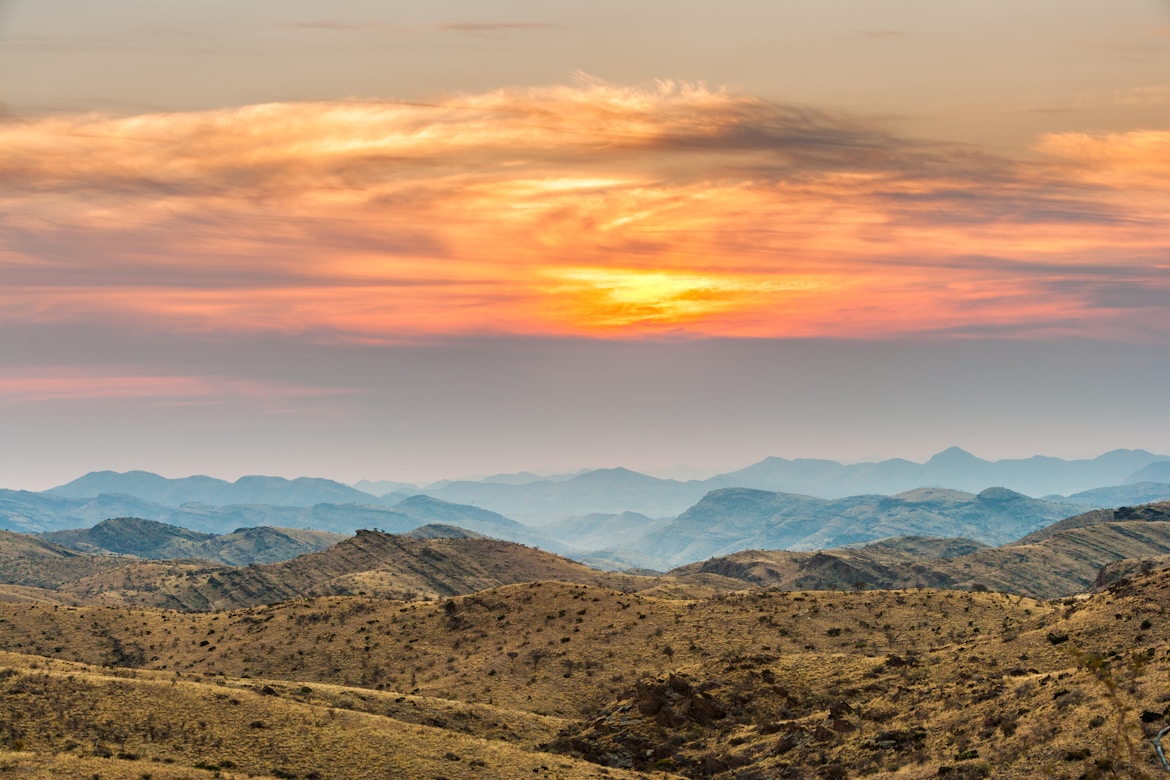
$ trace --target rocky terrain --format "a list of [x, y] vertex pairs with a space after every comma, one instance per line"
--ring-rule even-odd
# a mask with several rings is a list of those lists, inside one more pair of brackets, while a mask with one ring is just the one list
[[[408, 536], [365, 530], [324, 550], [280, 562], [236, 567], [194, 559], [148, 560], [126, 554], [86, 554], [27, 534], [0, 534], [0, 775], [37, 778], [376, 778], [592, 778], [663, 777], [762, 780], [766, 778], [1154, 778], [1164, 771], [1149, 740], [1170, 721], [1170, 511], [1170, 503], [1097, 511], [1060, 521], [1001, 548], [966, 539], [896, 537], [861, 546], [813, 552], [746, 551], [654, 576], [603, 572], [543, 551], [444, 525], [429, 525]], [[205, 535], [126, 521], [103, 531], [141, 531], [138, 553], [170, 544], [205, 544]]]

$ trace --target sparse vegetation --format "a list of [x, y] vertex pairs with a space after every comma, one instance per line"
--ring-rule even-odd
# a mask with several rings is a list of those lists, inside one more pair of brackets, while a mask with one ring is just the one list
[[[474, 589], [490, 561], [518, 572], [581, 571], [573, 563], [525, 548], [472, 540], [490, 553], [460, 586], [471, 594], [442, 593], [464, 559], [439, 556], [436, 570], [412, 574], [417, 601], [334, 594], [279, 600], [279, 586], [265, 593], [270, 602], [231, 610], [180, 611], [138, 606], [122, 593], [164, 593], [182, 579], [197, 575], [207, 588], [236, 588], [213, 569], [136, 568], [98, 572], [65, 603], [59, 591], [0, 604], [0, 775], [103, 778], [293, 777], [316, 780], [366, 777], [577, 777], [812, 778], [1153, 777], [1159, 766], [1148, 741], [1170, 713], [1170, 643], [1160, 628], [1170, 599], [1170, 571], [1158, 570], [1124, 579], [1094, 594], [1045, 602], [976, 588], [959, 590], [855, 588], [819, 592], [770, 588], [725, 590], [726, 580], [642, 578], [591, 573], [586, 583], [540, 579]], [[385, 593], [402, 587], [383, 570], [333, 572], [349, 592]], [[345, 555], [397, 554], [382, 536], [370, 536]], [[280, 570], [305, 581], [328, 582], [302, 562]], [[447, 551], [451, 540], [425, 540], [417, 550]]]

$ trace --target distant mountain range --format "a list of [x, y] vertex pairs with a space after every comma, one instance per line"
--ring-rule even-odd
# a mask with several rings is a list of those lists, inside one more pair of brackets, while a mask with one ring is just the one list
[[834, 500], [742, 488], [715, 489], [675, 519], [655, 519], [635, 513], [585, 515], [535, 529], [486, 510], [419, 495], [404, 500], [391, 509], [356, 505], [321, 505], [304, 509], [255, 505], [239, 507], [186, 506], [175, 511], [159, 506], [160, 514], [169, 518], [198, 518], [206, 528], [209, 516], [234, 520], [280, 517], [332, 528], [334, 533], [275, 527], [251, 527], [220, 533], [176, 526], [172, 520], [117, 518], [86, 528], [43, 532], [40, 537], [75, 550], [130, 555], [151, 559], [198, 558], [233, 565], [275, 562], [323, 548], [342, 538], [335, 530], [351, 523], [399, 535], [422, 526], [465, 529], [476, 534], [564, 553], [595, 567], [608, 570], [637, 569], [658, 571], [746, 549], [811, 550], [858, 544], [888, 537], [916, 535], [969, 538], [981, 544], [1003, 544], [1069, 516], [1071, 506], [1038, 500], [1001, 488], [990, 488], [977, 495], [944, 489], [924, 488], [893, 496], [861, 496]]
[[145, 471], [116, 472], [100, 470], [46, 491], [47, 495], [70, 498], [85, 498], [107, 494], [132, 496], [154, 503], [172, 507], [195, 503], [217, 506], [248, 504], [262, 504], [303, 508], [325, 503], [375, 503], [369, 494], [331, 480], [305, 477], [292, 480], [279, 477], [245, 476], [233, 483], [205, 476], [170, 479]]
[[[677, 516], [715, 488], [748, 488], [833, 499], [862, 495], [892, 495], [923, 487], [938, 487], [977, 493], [989, 487], [1003, 487], [1028, 496], [1057, 501], [1070, 494], [1079, 494], [1064, 502], [1080, 506], [1114, 506], [1116, 501], [1135, 503], [1170, 498], [1170, 476], [1162, 486], [1148, 484], [1170, 467], [1170, 458], [1139, 450], [1117, 450], [1090, 460], [1067, 460], [1040, 456], [1024, 459], [986, 461], [954, 446], [921, 464], [899, 459], [849, 465], [829, 460], [768, 458], [750, 467], [704, 480], [681, 481], [660, 479], [621, 468], [592, 470], [569, 478], [507, 482], [449, 482], [421, 488], [419, 492], [452, 502], [480, 506], [532, 525], [544, 525], [572, 516], [634, 512], [652, 517]], [[1091, 496], [1080, 497], [1083, 491], [1125, 485], [1125, 490], [1114, 490], [1102, 504], [1094, 504]]]
[[768, 458], [746, 468], [702, 480], [681, 481], [661, 479], [622, 468], [599, 469], [544, 477], [526, 472], [496, 475], [479, 480], [443, 481], [420, 488], [403, 482], [361, 482], [352, 487], [327, 479], [246, 476], [233, 483], [201, 475], [171, 480], [148, 472], [94, 472], [40, 495], [58, 498], [89, 499], [104, 495], [128, 496], [175, 509], [189, 503], [213, 506], [263, 505], [308, 508], [321, 504], [366, 504], [389, 507], [410, 496], [422, 494], [453, 503], [478, 506], [531, 525], [552, 523], [573, 516], [635, 512], [652, 517], [673, 517], [686, 510], [711, 490], [737, 487], [798, 494], [830, 499], [870, 494], [891, 495], [923, 487], [939, 487], [977, 493], [989, 487], [1003, 487], [1026, 495], [1082, 505], [1091, 504], [1093, 490], [1110, 488], [1109, 504], [1124, 494], [1151, 501], [1170, 490], [1170, 467], [1170, 457], [1139, 450], [1115, 450], [1093, 459], [1069, 460], [1041, 456], [988, 462], [954, 446], [920, 464], [899, 458], [870, 463], [846, 464], [828, 460]]
[[[367, 595], [391, 598], [431, 598], [472, 592], [500, 585], [550, 579], [677, 597], [755, 587], [773, 587], [789, 590], [894, 589], [921, 587], [994, 590], [1042, 598], [1065, 596], [1170, 562], [1170, 502], [1140, 507], [1095, 511], [1053, 523], [1010, 545], [991, 547], [972, 540], [900, 535], [856, 547], [837, 547], [816, 551], [746, 550], [681, 566], [661, 576], [636, 576], [597, 571], [554, 554], [441, 525], [427, 526], [405, 536], [366, 530], [319, 551], [272, 563], [234, 566], [189, 560], [142, 560], [170, 548], [182, 553], [216, 542], [214, 537], [142, 521], [110, 520], [89, 534], [73, 532], [36, 536], [0, 531], [1, 596], [65, 603], [113, 603], [197, 611], [262, 605], [312, 595]], [[104, 551], [133, 551], [144, 559], [78, 552], [52, 540]], [[243, 529], [236, 538], [278, 538], [280, 529]], [[300, 540], [294, 532], [285, 546], [323, 543], [326, 538]], [[1019, 502], [1009, 496], [991, 495], [981, 500]], [[930, 501], [961, 501], [960, 497], [932, 495]], [[755, 497], [756, 505], [767, 502], [767, 494]], [[220, 536], [220, 550], [233, 545]]]
[[957, 447], [951, 447], [920, 464], [901, 459], [847, 465], [823, 460], [769, 458], [745, 469], [712, 478], [707, 482], [728, 487], [751, 487], [775, 491], [796, 492], [828, 498], [836, 498], [869, 493], [894, 494], [920, 487], [942, 487], [976, 493], [988, 487], [1003, 487], [1033, 497], [1070, 494], [1094, 488], [1121, 484], [1136, 472], [1157, 461], [1170, 461], [1170, 457], [1155, 455], [1143, 450], [1115, 450], [1093, 459], [1069, 460], [1042, 456], [994, 461], [983, 460]]
[[[123, 551], [86, 537], [101, 533], [110, 518], [135, 518], [193, 531], [195, 538], [167, 538], [157, 556], [203, 558], [224, 563], [270, 561], [251, 548], [271, 544], [275, 555], [296, 554], [309, 537], [261, 540], [227, 539], [239, 529], [285, 529], [286, 534], [310, 530], [347, 535], [364, 528], [400, 535], [426, 525], [452, 527], [563, 554], [603, 569], [665, 569], [749, 549], [812, 550], [854, 545], [894, 536], [966, 537], [983, 544], [1002, 545], [1079, 511], [1170, 500], [1170, 483], [1157, 482], [1170, 468], [1170, 458], [1138, 450], [1118, 450], [1091, 460], [1068, 461], [1045, 457], [989, 462], [953, 447], [920, 464], [899, 460], [849, 465], [823, 460], [769, 458], [745, 469], [704, 480], [664, 480], [618, 467], [543, 478], [529, 473], [497, 475], [483, 480], [438, 483], [412, 492], [398, 492], [406, 483], [360, 483], [372, 489], [391, 486], [392, 491], [380, 497], [331, 480], [250, 476], [231, 482], [204, 476], [170, 479], [146, 472], [95, 472], [43, 493], [0, 489], [0, 528], [29, 533], [69, 532], [67, 546], [152, 557], [141, 549]], [[146, 545], [158, 527], [143, 525], [137, 544]], [[1050, 494], [1051, 490], [1079, 488], [1070, 495]], [[1020, 486], [1045, 499], [1030, 498]]]
[[947, 489], [923, 488], [892, 496], [859, 496], [834, 500], [742, 488], [715, 489], [672, 522], [652, 529], [623, 549], [610, 547], [593, 551], [593, 555], [645, 567], [664, 569], [742, 550], [816, 550], [866, 542], [889, 537], [916, 535], [972, 539], [983, 544], [1003, 544], [1068, 516], [1070, 506], [1037, 500], [1002, 488], [990, 488], [977, 495]]
[[[491, 511], [468, 505], [458, 505], [421, 495], [402, 500], [392, 507], [377, 506], [370, 503], [321, 503], [305, 507], [267, 504], [232, 504], [220, 506], [189, 502], [175, 508], [123, 494], [103, 494], [93, 498], [69, 498], [49, 492], [39, 493], [0, 490], [0, 529], [29, 533], [67, 532], [90, 527], [110, 518], [139, 518], [186, 529], [206, 535], [230, 534], [238, 529], [262, 527], [319, 531], [347, 535], [362, 529], [377, 529], [390, 533], [406, 533], [424, 525], [437, 523], [453, 525], [488, 536], [558, 551], [565, 547], [555, 539]], [[358, 494], [371, 501], [374, 497]]]
[[[409, 497], [388, 508], [364, 504], [320, 504], [306, 508], [257, 504], [218, 506], [189, 503], [175, 509], [128, 496], [104, 495], [90, 499], [10, 492], [0, 495], [0, 524], [11, 530], [40, 533], [75, 549], [97, 549], [149, 558], [203, 558], [227, 563], [271, 561], [254, 555], [240, 529], [273, 528], [297, 535], [297, 544], [310, 544], [309, 530], [347, 535], [364, 528], [402, 535], [424, 525], [440, 524], [567, 555], [602, 569], [665, 569], [746, 549], [811, 550], [855, 544], [891, 536], [922, 535], [970, 538], [985, 544], [1002, 544], [1084, 509], [1035, 499], [1001, 488], [990, 488], [977, 495], [945, 489], [923, 488], [892, 496], [869, 495], [834, 500], [744, 488], [723, 488], [708, 493], [676, 518], [654, 518], [638, 513], [594, 513], [535, 528], [482, 508], [421, 495]], [[111, 524], [92, 519], [105, 513], [116, 518], [140, 518], [125, 548], [102, 541]], [[267, 540], [275, 549], [288, 548], [295, 554], [309, 550], [290, 548], [291, 538]], [[181, 536], [162, 531], [167, 527], [188, 529]]]

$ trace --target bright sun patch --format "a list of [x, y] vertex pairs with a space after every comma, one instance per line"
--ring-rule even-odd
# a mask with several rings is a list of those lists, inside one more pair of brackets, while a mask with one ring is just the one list
[[779, 289], [808, 288], [806, 283], [779, 283], [762, 278], [669, 270], [574, 268], [549, 272], [558, 283], [552, 293], [558, 300], [567, 302], [567, 318], [588, 329], [609, 329], [685, 325], [718, 315], [758, 306]]

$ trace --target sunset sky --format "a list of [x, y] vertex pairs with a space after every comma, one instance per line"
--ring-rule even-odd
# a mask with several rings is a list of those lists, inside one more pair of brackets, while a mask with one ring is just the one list
[[146, 469], [170, 476], [268, 474], [417, 481], [518, 470], [552, 472], [620, 465], [666, 476], [740, 468], [769, 455], [855, 460], [900, 456], [920, 461], [953, 444], [990, 459], [1038, 454], [1087, 458], [1121, 446], [1170, 453], [1170, 9], [1168, 0], [823, 0], [454, 1], [342, 0], [0, 0], [0, 487], [42, 489], [95, 469]]

